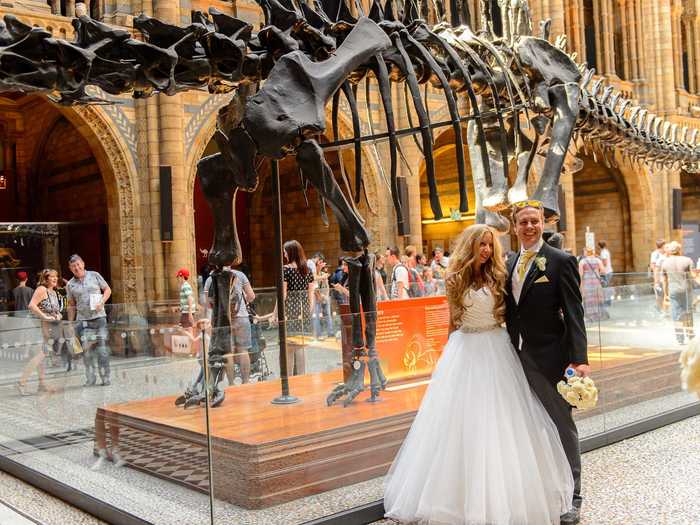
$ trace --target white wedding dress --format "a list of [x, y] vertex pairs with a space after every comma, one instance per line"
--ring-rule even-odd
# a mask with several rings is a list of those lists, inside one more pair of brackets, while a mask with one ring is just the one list
[[465, 293], [462, 327], [451, 334], [438, 363], [412, 426], [385, 479], [384, 503], [387, 517], [405, 523], [440, 525], [559, 525], [559, 517], [571, 508], [573, 489], [573, 477], [555, 426], [529, 386], [516, 353], [505, 330], [498, 326], [493, 316], [494, 299], [488, 287]]

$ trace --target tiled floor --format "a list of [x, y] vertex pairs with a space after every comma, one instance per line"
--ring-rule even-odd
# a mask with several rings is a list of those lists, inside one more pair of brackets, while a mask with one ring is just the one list
[[36, 521], [31, 520], [21, 514], [11, 507], [0, 502], [0, 522], [4, 525], [36, 525]]
[[[585, 499], [581, 525], [700, 525], [700, 421], [700, 417], [695, 417], [583, 455], [583, 492]], [[374, 523], [385, 525], [393, 524], [391, 520], [383, 520]]]
[[[696, 525], [700, 523], [700, 506], [696, 505], [700, 497], [700, 417], [696, 417], [586, 454], [583, 458], [585, 502], [582, 525]], [[44, 525], [100, 525], [102, 522], [12, 477], [0, 472], [0, 499]], [[18, 521], [6, 521], [0, 504], [0, 524], [5, 525], [31, 525], [31, 521], [13, 516]], [[375, 523], [386, 525], [392, 523], [385, 520]]]
[[5, 473], [0, 471], [0, 525], [33, 525], [37, 524], [46, 525], [105, 525], [103, 522], [54, 497], [50, 496], [39, 490]]

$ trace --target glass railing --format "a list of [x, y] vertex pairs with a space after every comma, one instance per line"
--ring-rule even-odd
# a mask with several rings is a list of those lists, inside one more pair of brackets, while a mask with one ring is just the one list
[[[177, 312], [146, 304], [107, 304], [104, 317], [86, 321], [42, 323], [26, 312], [0, 318], [0, 381], [5, 405], [0, 417], [0, 455], [139, 518], [152, 523], [207, 523], [210, 515], [208, 454], [205, 412], [190, 412], [190, 426], [168, 436], [158, 431], [158, 423], [175, 407], [174, 400], [183, 393], [197, 365], [196, 344], [176, 323]], [[177, 481], [166, 481], [166, 475], [171, 475]], [[143, 409], [144, 415], [133, 415]]]
[[688, 347], [695, 334], [693, 327], [697, 316], [694, 301], [696, 284], [691, 275], [671, 274], [666, 288], [663, 282], [654, 283], [652, 279], [631, 284], [600, 289], [598, 300], [587, 303], [589, 344], [597, 344], [601, 365], [600, 371], [594, 375], [601, 393], [600, 402], [596, 410], [580, 413], [579, 428], [586, 432], [592, 425], [594, 434], [602, 428], [607, 431], [696, 402], [697, 397], [681, 390], [679, 358], [681, 352]]
[[[449, 310], [444, 295], [378, 302], [376, 316], [376, 348], [386, 384], [376, 374], [374, 393], [365, 355], [358, 361], [355, 348], [363, 332], [353, 334], [353, 316], [343, 297], [336, 295], [309, 300], [305, 293], [289, 293], [283, 326], [278, 321], [275, 292], [258, 293], [252, 309], [233, 318], [229, 329], [212, 329], [199, 310], [192, 328], [179, 327], [180, 313], [176, 303], [107, 305], [104, 325], [66, 321], [43, 327], [31, 314], [0, 316], [0, 385], [7, 408], [0, 415], [0, 455], [154, 524], [207, 523], [231, 523], [300, 524], [382, 499], [384, 476], [412, 423], [448, 337]], [[583, 283], [590, 366], [600, 394], [596, 408], [574, 411], [581, 439], [699, 401], [681, 388], [678, 357], [693, 333], [690, 328], [694, 315], [691, 285], [665, 299], [650, 279], [638, 274], [610, 287]], [[375, 315], [365, 315], [354, 328], [375, 322]], [[352, 382], [359, 369], [364, 382]], [[280, 340], [287, 352], [280, 354]]]

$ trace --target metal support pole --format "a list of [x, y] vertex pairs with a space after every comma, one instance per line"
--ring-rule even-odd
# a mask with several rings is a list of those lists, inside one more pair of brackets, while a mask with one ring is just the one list
[[215, 481], [213, 471], [213, 454], [211, 434], [210, 405], [210, 397], [212, 392], [210, 388], [208, 353], [209, 349], [206, 343], [206, 332], [203, 327], [201, 332], [202, 358], [202, 363], [204, 375], [203, 380], [203, 387], [205, 395], [205, 421], [206, 429], [207, 451], [208, 466], [209, 488], [208, 492], [210, 511], [210, 519], [213, 524], [215, 522], [214, 509], [214, 495]]
[[284, 262], [282, 232], [282, 219], [281, 200], [279, 180], [279, 166], [278, 161], [273, 159], [271, 163], [271, 180], [273, 199], [273, 209], [275, 232], [275, 244], [277, 276], [277, 302], [279, 345], [279, 358], [282, 395], [272, 400], [272, 404], [291, 404], [299, 402], [299, 398], [290, 395], [288, 375], [286, 318], [285, 313], [285, 300], [283, 288], [283, 266]]

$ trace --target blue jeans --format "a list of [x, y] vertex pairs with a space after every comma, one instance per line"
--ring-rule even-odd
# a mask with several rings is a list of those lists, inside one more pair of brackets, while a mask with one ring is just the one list
[[101, 317], [89, 320], [77, 321], [76, 331], [83, 348], [83, 362], [84, 362], [87, 384], [92, 385], [96, 384], [96, 372], [99, 373], [102, 382], [110, 381], [110, 350], [107, 344], [108, 334], [106, 317]]
[[331, 309], [330, 298], [327, 298], [325, 304], [317, 300], [314, 303], [314, 310], [312, 314], [312, 320], [314, 337], [320, 338], [322, 329], [321, 324], [322, 315], [326, 322], [327, 336], [332, 337], [335, 335], [334, 330], [333, 319], [331, 313]]

